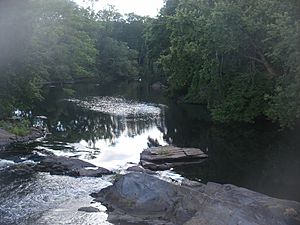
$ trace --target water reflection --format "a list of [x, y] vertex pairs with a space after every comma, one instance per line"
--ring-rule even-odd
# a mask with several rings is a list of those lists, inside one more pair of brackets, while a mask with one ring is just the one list
[[43, 149], [54, 153], [58, 155], [77, 157], [88, 161], [100, 166], [115, 169], [129, 162], [139, 163], [139, 155], [143, 149], [147, 148], [149, 144], [149, 140], [153, 140], [162, 146], [168, 144], [164, 139], [164, 135], [167, 131], [164, 119], [165, 107], [161, 105], [148, 104], [120, 98], [106, 97], [94, 97], [83, 100], [74, 99], [63, 101], [60, 106], [65, 109], [59, 110], [61, 114], [56, 114], [56, 117], [50, 116], [48, 126], [52, 135], [35, 148], [39, 150]]
[[[172, 138], [175, 145], [181, 146], [198, 147], [207, 152], [209, 156], [208, 160], [198, 165], [194, 165], [175, 168], [175, 171], [182, 175], [191, 179], [199, 179], [205, 182], [231, 183], [276, 197], [300, 201], [300, 182], [299, 178], [300, 168], [300, 127], [297, 127], [293, 130], [280, 130], [276, 125], [266, 122], [260, 122], [256, 124], [234, 124], [228, 125], [214, 124], [203, 118], [207, 118], [204, 111], [200, 108], [192, 110], [191, 106], [176, 107], [172, 105], [166, 116], [166, 125], [168, 128], [167, 136]], [[179, 118], [188, 118], [185, 122]]]

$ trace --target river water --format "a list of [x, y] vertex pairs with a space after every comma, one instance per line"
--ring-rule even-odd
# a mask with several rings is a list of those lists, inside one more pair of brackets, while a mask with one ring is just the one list
[[[34, 114], [47, 116], [47, 125], [51, 134], [45, 138], [26, 145], [15, 146], [5, 151], [0, 152], [0, 225], [21, 224], [68, 224], [72, 225], [97, 224], [110, 224], [107, 220], [106, 208], [99, 203], [94, 203], [89, 194], [112, 184], [113, 176], [106, 176], [99, 178], [75, 178], [60, 176], [53, 176], [46, 173], [36, 173], [16, 174], [12, 168], [17, 164], [35, 163], [29, 159], [34, 155], [52, 154], [78, 158], [123, 174], [127, 167], [138, 163], [141, 151], [151, 145], [151, 139], [162, 145], [171, 144], [184, 147], [199, 147], [209, 155], [209, 159], [200, 164], [175, 168], [171, 171], [160, 172], [159, 176], [168, 179], [179, 180], [184, 177], [205, 182], [231, 183], [276, 197], [300, 201], [300, 127], [293, 130], [280, 130], [276, 126], [269, 123], [222, 125], [212, 123], [207, 112], [203, 107], [194, 105], [179, 105], [163, 97], [160, 93], [152, 91], [147, 85], [126, 82], [103, 86], [96, 84], [76, 85], [72, 87], [76, 92], [66, 88], [48, 88], [48, 93], [43, 104], [33, 109]], [[100, 213], [91, 213], [79, 212], [78, 207], [91, 206], [99, 209]]]

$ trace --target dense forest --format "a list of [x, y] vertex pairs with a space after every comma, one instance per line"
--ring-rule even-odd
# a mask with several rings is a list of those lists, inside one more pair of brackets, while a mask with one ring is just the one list
[[254, 122], [261, 117], [278, 123], [284, 127], [292, 127], [300, 118], [300, 3], [296, 0], [175, 0], [166, 0], [164, 6], [156, 18], [143, 17], [133, 14], [122, 15], [112, 6], [97, 12], [90, 8], [85, 9], [68, 0], [23, 0], [0, 1], [0, 102], [0, 117], [5, 118], [14, 108], [29, 109], [36, 103], [43, 100], [46, 94], [43, 87], [47, 84], [61, 84], [68, 82], [95, 80], [102, 83], [127, 79], [138, 79], [163, 82], [167, 87], [166, 94], [181, 102], [206, 105], [211, 113], [213, 120], [223, 122]]

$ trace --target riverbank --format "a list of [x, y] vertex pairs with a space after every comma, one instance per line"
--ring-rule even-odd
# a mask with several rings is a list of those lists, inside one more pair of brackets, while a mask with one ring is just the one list
[[20, 143], [24, 143], [32, 141], [45, 135], [45, 133], [42, 129], [34, 128], [33, 127], [29, 129], [29, 133], [27, 135], [21, 136], [13, 134], [1, 128], [0, 129], [0, 150], [2, 150], [13, 144]]

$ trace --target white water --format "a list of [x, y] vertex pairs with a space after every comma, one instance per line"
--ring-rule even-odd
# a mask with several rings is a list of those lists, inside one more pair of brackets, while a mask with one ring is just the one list
[[[99, 113], [98, 117], [95, 121], [106, 121], [98, 118], [106, 117], [110, 117], [110, 124], [102, 124], [101, 129], [110, 134], [108, 138], [102, 138], [98, 136], [92, 140], [83, 139], [76, 141], [64, 141], [49, 139], [39, 140], [38, 145], [32, 149], [32, 153], [43, 155], [50, 153], [60, 156], [75, 157], [89, 162], [95, 165], [123, 173], [127, 167], [139, 162], [140, 154], [144, 149], [148, 147], [148, 138], [155, 140], [162, 145], [168, 144], [164, 139], [165, 127], [163, 113], [164, 115], [164, 106], [153, 105], [122, 99], [124, 98], [102, 97], [95, 97], [82, 100], [75, 99], [67, 100], [83, 110], [90, 110]], [[27, 225], [31, 224], [42, 225], [58, 224], [81, 225], [94, 225], [99, 224], [108, 225], [107, 218], [106, 208], [98, 203], [92, 203], [91, 192], [97, 192], [111, 184], [111, 177], [105, 176], [102, 178], [75, 178], [63, 176], [54, 176], [44, 173], [32, 174], [29, 178], [19, 177], [12, 177], [12, 180], [3, 186], [0, 185], [0, 225], [21, 224]], [[56, 124], [58, 128], [55, 135], [62, 136], [74, 131], [69, 130], [71, 126], [63, 121], [58, 121]], [[98, 208], [101, 212], [95, 213], [78, 212], [78, 208], [92, 206]], [[0, 170], [15, 165], [14, 161], [0, 159]], [[180, 179], [180, 177], [171, 171], [163, 174], [159, 175], [164, 178]], [[26, 157], [24, 157], [21, 163], [26, 163]], [[80, 125], [78, 121], [74, 121], [74, 125]], [[94, 132], [103, 132], [98, 130]]]

